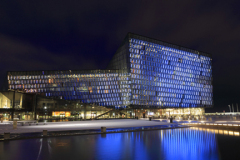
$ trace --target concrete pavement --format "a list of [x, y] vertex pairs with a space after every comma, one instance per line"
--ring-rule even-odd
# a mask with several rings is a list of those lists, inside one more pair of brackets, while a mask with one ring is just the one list
[[125, 119], [121, 120], [117, 119], [119, 120], [100, 120], [84, 121], [80, 121], [60, 122], [48, 122], [45, 126], [42, 121], [39, 125], [33, 124], [30, 126], [26, 123], [25, 126], [17, 125], [17, 129], [13, 129], [13, 125], [11, 124], [4, 123], [0, 123], [0, 134], [3, 134], [4, 132], [17, 133], [26, 133], [37, 132], [41, 132], [44, 130], [53, 131], [57, 131], [78, 130], [99, 129], [103, 126], [109, 128], [115, 128], [136, 127], [148, 126], [165, 125], [170, 125], [170, 123], [157, 121], [142, 120], [130, 119]]

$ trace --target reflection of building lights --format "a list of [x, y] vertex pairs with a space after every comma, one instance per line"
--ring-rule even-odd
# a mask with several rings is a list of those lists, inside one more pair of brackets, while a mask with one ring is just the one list
[[200, 130], [209, 132], [217, 134], [222, 134], [232, 136], [240, 136], [240, 132], [236, 131], [223, 130], [213, 129], [207, 129], [203, 128], [191, 127], [191, 129], [196, 130]]
[[239, 132], [234, 132], [235, 137], [236, 136], [239, 136]]

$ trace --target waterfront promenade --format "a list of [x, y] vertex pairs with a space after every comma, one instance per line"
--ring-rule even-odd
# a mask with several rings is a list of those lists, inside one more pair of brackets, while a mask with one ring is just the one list
[[37, 125], [36, 124], [32, 124], [29, 126], [26, 122], [24, 126], [18, 124], [17, 129], [13, 129], [13, 125], [8, 122], [0, 123], [0, 134], [3, 134], [4, 132], [17, 133], [25, 133], [42, 132], [43, 130], [54, 131], [65, 131], [80, 130], [99, 129], [103, 126], [109, 128], [117, 128], [138, 127], [150, 126], [163, 125], [170, 125], [170, 123], [166, 122], [154, 121], [150, 121], [146, 119], [138, 119], [140, 120], [132, 119], [124, 119], [120, 120], [101, 120], [83, 121], [79, 121], [59, 122], [47, 122], [45, 126], [43, 122], [42, 122]]
[[13, 125], [12, 122], [6, 122], [0, 123], [0, 134], [3, 134], [4, 132], [17, 133], [27, 133], [42, 132], [43, 130], [54, 131], [72, 131], [83, 130], [100, 129], [101, 127], [105, 127], [109, 129], [114, 128], [123, 128], [136, 127], [157, 126], [164, 126], [168, 128], [174, 128], [172, 124], [178, 125], [178, 124], [186, 126], [194, 126], [202, 127], [204, 126], [208, 128], [217, 127], [232, 128], [236, 129], [240, 129], [240, 121], [199, 121], [183, 120], [185, 121], [174, 120], [173, 123], [169, 123], [169, 120], [163, 119], [155, 119], [151, 121], [150, 122], [147, 118], [145, 119], [128, 119], [106, 120], [101, 120], [79, 121], [75, 121], [53, 122], [46, 122], [45, 126], [43, 122], [39, 122], [38, 125], [35, 123], [31, 123], [31, 126], [26, 120], [24, 126], [20, 125], [23, 121], [17, 125], [17, 129], [13, 129]]

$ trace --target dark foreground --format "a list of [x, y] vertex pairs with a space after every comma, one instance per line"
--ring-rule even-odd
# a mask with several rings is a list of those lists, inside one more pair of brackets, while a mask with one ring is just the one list
[[134, 132], [116, 133], [91, 135], [71, 136], [47, 138], [19, 140], [0, 142], [0, 160], [62, 160], [64, 159], [69, 160], [81, 159], [86, 160], [90, 159], [103, 160], [119, 160], [123, 159], [126, 160], [130, 159], [137, 160], [151, 160], [156, 159], [177, 160], [192, 159], [205, 160], [212, 159], [210, 160], [225, 159], [240, 159], [239, 151], [240, 147], [240, 136], [215, 134], [212, 130], [203, 130], [186, 128], [184, 129], [174, 129], [164, 130], [144, 131]]

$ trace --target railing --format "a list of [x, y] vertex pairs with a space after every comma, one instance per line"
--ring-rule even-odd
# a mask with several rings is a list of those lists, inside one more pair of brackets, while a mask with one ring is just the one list
[[112, 111], [112, 109], [108, 111], [93, 118], [96, 119], [97, 119], [102, 116]]
[[236, 115], [240, 115], [240, 112], [217, 112], [215, 113], [206, 113], [203, 115], [208, 116], [212, 116], [210, 115], [215, 116], [225, 116]]
[[180, 123], [183, 125], [196, 125], [201, 126], [199, 125], [212, 126], [217, 126], [228, 127], [226, 126], [231, 127], [239, 127], [240, 129], [240, 124], [234, 124], [220, 123]]

